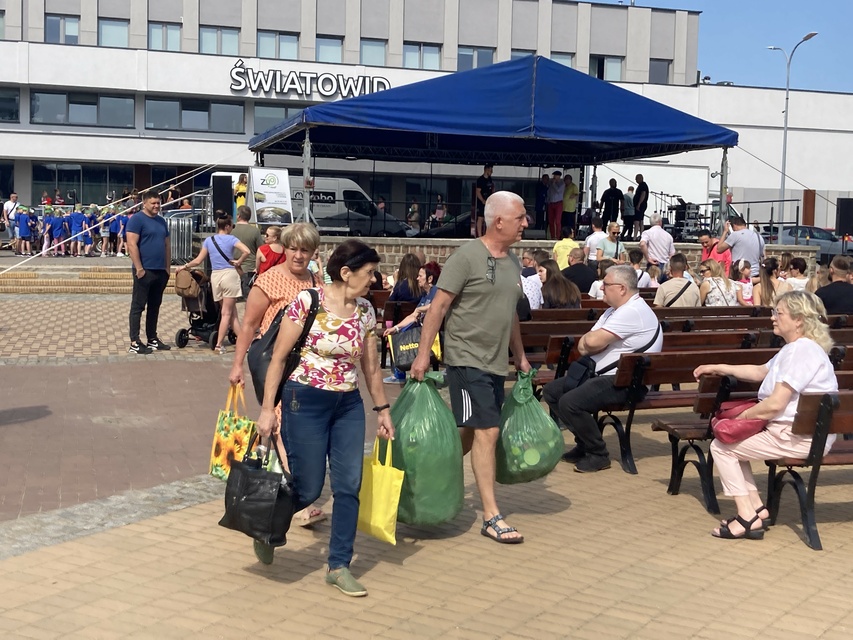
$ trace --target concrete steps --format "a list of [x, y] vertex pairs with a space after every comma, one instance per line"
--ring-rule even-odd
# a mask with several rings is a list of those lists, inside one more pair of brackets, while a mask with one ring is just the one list
[[[130, 295], [132, 291], [133, 277], [129, 266], [111, 267], [96, 265], [63, 264], [52, 266], [23, 267], [0, 275], [0, 294], [77, 294], [88, 295], [107, 294]], [[169, 295], [174, 294], [173, 275], [164, 294]]]

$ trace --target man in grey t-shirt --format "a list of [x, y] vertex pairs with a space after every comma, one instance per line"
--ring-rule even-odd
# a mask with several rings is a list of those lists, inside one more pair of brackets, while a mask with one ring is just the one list
[[245, 205], [238, 206], [237, 222], [232, 230], [231, 235], [235, 236], [249, 248], [250, 252], [244, 261], [242, 267], [241, 283], [242, 293], [244, 298], [248, 296], [249, 290], [249, 282], [256, 271], [256, 255], [260, 246], [264, 244], [264, 239], [256, 226], [250, 224], [252, 213], [251, 209]]
[[740, 216], [731, 216], [727, 222], [716, 248], [717, 253], [721, 253], [730, 248], [733, 263], [743, 259], [750, 263], [752, 278], [758, 278], [760, 266], [763, 259], [765, 246], [764, 240], [759, 233], [748, 228], [746, 221]]
[[430, 349], [424, 345], [431, 345], [446, 315], [444, 353], [452, 409], [459, 427], [464, 453], [472, 452], [472, 466], [483, 506], [482, 534], [500, 543], [513, 544], [523, 542], [523, 537], [505, 522], [497, 506], [494, 489], [495, 475], [495, 451], [499, 433], [500, 415], [507, 369], [507, 349], [511, 348], [517, 368], [526, 373], [531, 367], [524, 354], [515, 306], [521, 296], [520, 277], [521, 265], [509, 248], [519, 240], [527, 223], [523, 200], [515, 194], [501, 190], [487, 199], [484, 212], [486, 231], [482, 237], [464, 244], [449, 257], [438, 281], [437, 290], [423, 324], [418, 355], [411, 367], [411, 376], [421, 381], [430, 364]]

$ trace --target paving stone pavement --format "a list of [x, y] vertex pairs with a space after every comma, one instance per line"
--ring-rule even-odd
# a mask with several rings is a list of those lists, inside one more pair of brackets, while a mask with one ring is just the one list
[[[802, 542], [794, 493], [785, 490], [779, 522], [761, 542], [715, 540], [708, 533], [718, 519], [704, 512], [698, 480], [689, 469], [680, 496], [668, 496], [669, 447], [663, 435], [649, 432], [650, 414], [642, 416], [632, 435], [640, 475], [627, 475], [617, 467], [595, 474], [576, 474], [563, 462], [546, 479], [527, 484], [497, 487], [500, 508], [527, 539], [523, 545], [503, 547], [481, 537], [474, 481], [466, 461], [466, 494], [464, 510], [451, 522], [435, 528], [398, 527], [397, 547], [358, 534], [353, 572], [371, 590], [368, 599], [349, 599], [322, 583], [330, 523], [310, 529], [294, 528], [270, 568], [257, 563], [247, 537], [216, 526], [222, 512], [222, 485], [205, 477], [213, 425], [223, 399], [229, 360], [185, 351], [151, 358], [126, 358], [116, 346], [107, 355], [87, 354], [79, 361], [57, 356], [32, 356], [39, 311], [5, 295], [0, 301], [0, 324], [13, 330], [22, 352], [5, 357], [0, 400], [0, 634], [4, 638], [591, 638], [681, 639], [690, 638], [847, 639], [853, 634], [852, 564], [853, 554], [853, 470], [825, 469], [818, 492], [818, 523], [825, 551], [813, 552]], [[126, 302], [76, 298], [58, 326], [67, 327], [91, 305], [125, 323]], [[725, 516], [734, 510], [731, 500], [720, 497]], [[6, 321], [12, 313], [31, 321], [25, 325]], [[606, 436], [611, 451], [619, 450], [611, 431]], [[332, 509], [327, 491], [318, 504]], [[761, 486], [764, 469], [755, 464]]]

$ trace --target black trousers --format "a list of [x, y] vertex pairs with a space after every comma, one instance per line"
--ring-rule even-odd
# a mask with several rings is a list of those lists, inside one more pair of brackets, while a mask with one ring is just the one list
[[157, 328], [160, 308], [164, 291], [167, 285], [169, 277], [169, 271], [163, 270], [145, 270], [145, 275], [141, 278], [134, 277], [132, 296], [129, 318], [130, 338], [131, 342], [138, 342], [140, 338], [140, 327], [142, 312], [147, 309], [146, 316], [146, 337], [149, 342], [158, 337]]
[[576, 442], [588, 455], [608, 456], [607, 448], [594, 415], [603, 407], [610, 404], [628, 402], [628, 388], [616, 388], [613, 384], [615, 376], [605, 375], [590, 379], [577, 388], [569, 390], [565, 388], [570, 379], [565, 376], [548, 383], [543, 390], [543, 397], [553, 412], [575, 437]]

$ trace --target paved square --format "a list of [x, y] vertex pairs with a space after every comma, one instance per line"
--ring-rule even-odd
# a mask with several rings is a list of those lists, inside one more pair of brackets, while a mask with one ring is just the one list
[[[480, 536], [477, 498], [467, 461], [465, 509], [454, 521], [429, 530], [400, 526], [396, 548], [358, 534], [353, 572], [371, 590], [368, 599], [351, 600], [322, 583], [329, 522], [310, 530], [295, 527], [270, 568], [256, 563], [249, 538], [220, 527], [223, 485], [205, 477], [214, 422], [223, 402], [229, 361], [199, 347], [141, 358], [124, 354], [127, 300], [106, 296], [48, 300], [33, 296], [4, 296], [0, 303], [0, 374], [3, 380], [0, 421], [0, 635], [10, 638], [445, 638], [826, 638], [849, 638], [853, 632], [850, 567], [853, 560], [853, 470], [825, 469], [817, 496], [818, 523], [825, 551], [813, 552], [802, 542], [794, 493], [785, 491], [779, 521], [762, 542], [715, 540], [708, 534], [717, 519], [704, 511], [697, 477], [688, 470], [681, 496], [668, 496], [669, 448], [664, 436], [649, 432], [650, 413], [642, 416], [633, 433], [639, 476], [626, 475], [617, 467], [592, 475], [576, 474], [563, 462], [543, 481], [497, 488], [500, 507], [527, 538], [522, 546], [500, 546]], [[167, 305], [163, 324], [177, 329], [182, 318]], [[68, 341], [85, 335], [88, 352], [69, 350]], [[720, 498], [725, 516], [734, 509], [731, 500]], [[327, 489], [319, 503], [333, 509]], [[610, 451], [618, 450], [612, 432], [607, 433]]]

